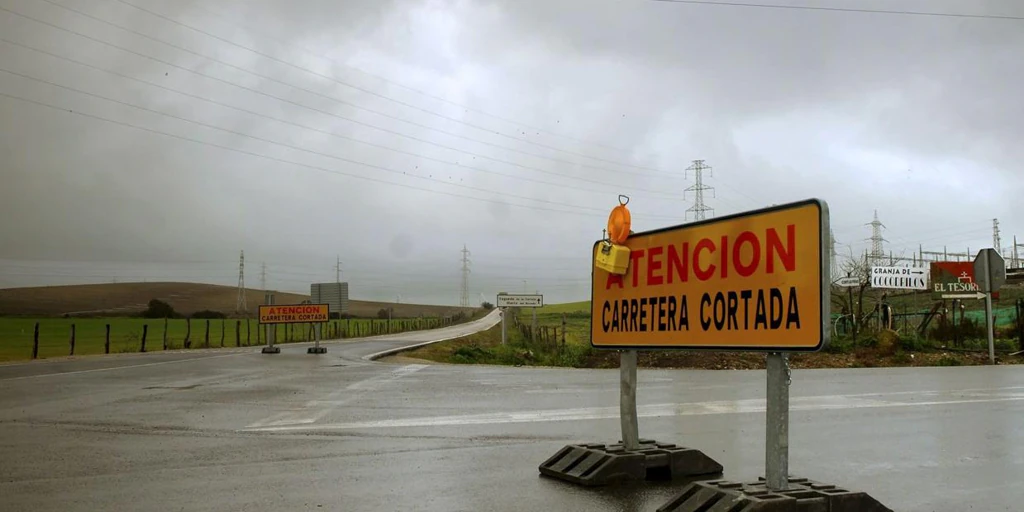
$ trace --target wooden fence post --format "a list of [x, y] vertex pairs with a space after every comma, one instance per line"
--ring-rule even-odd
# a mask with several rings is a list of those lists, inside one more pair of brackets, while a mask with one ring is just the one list
[[566, 342], [566, 316], [564, 312], [562, 315], [561, 344], [564, 349]]
[[141, 341], [140, 352], [145, 353], [146, 351], [146, 342], [148, 330], [148, 324], [144, 324], [143, 329]]
[[191, 331], [191, 317], [186, 318], [187, 328], [185, 338], [183, 342], [183, 347], [187, 349], [191, 348], [191, 341], [190, 337]]
[[209, 348], [210, 346], [209, 339], [210, 323], [209, 319], [206, 319], [205, 324], [204, 349], [205, 348]]
[[39, 343], [39, 337], [40, 323], [36, 322], [34, 327], [33, 344], [32, 355], [32, 359], [37, 359], [38, 355]]
[[250, 322], [248, 318], [246, 318], [247, 333], [246, 340], [246, 346], [250, 345], [251, 336], [250, 338]]
[[236, 320], [236, 347], [240, 347], [241, 346], [241, 342], [240, 331], [241, 322], [240, 320]]
[[74, 323], [71, 324], [69, 346], [70, 344], [70, 351], [69, 355], [73, 356], [74, 355], [76, 336], [76, 327]]
[[169, 319], [165, 317], [162, 341], [162, 350], [168, 350], [168, 327]]
[[111, 325], [106, 323], [105, 328], [105, 336], [104, 353], [109, 355], [110, 351], [110, 339]]
[[222, 329], [221, 336], [220, 345], [223, 349], [224, 346], [225, 338], [225, 331], [226, 327], [225, 326], [226, 320], [222, 318]]

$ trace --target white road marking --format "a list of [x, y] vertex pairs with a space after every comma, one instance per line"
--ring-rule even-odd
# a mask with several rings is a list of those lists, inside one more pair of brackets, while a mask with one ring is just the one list
[[[594, 407], [586, 408], [492, 413], [485, 414], [430, 417], [313, 425], [278, 426], [248, 429], [260, 432], [280, 432], [342, 430], [499, 424], [613, 419], [619, 418], [619, 407]], [[911, 401], [884, 401], [885, 394], [868, 395], [878, 397], [874, 399], [845, 395], [834, 395], [790, 398], [790, 411], [804, 411], [874, 408], [936, 406], [965, 404], [1024, 401], [1024, 394], [1017, 393], [1003, 394], [993, 397], [979, 395], [975, 398], [963, 399]], [[704, 415], [762, 413], [766, 410], [764, 398], [727, 401], [714, 401], [691, 403], [672, 403], [638, 406], [638, 416], [647, 418]]]
[[0, 381], [11, 381], [38, 378], [92, 373], [146, 367], [187, 362], [208, 360], [241, 355], [249, 352], [237, 352], [233, 353], [213, 356], [204, 356], [168, 361], [110, 367], [86, 370], [79, 370], [75, 371], [50, 373], [8, 378], [0, 378]]
[[[410, 364], [398, 368], [390, 372], [359, 381], [333, 392], [322, 398], [307, 401], [301, 410], [276, 414], [263, 420], [253, 423], [245, 428], [254, 429], [273, 427], [278, 429], [285, 425], [308, 425], [318, 421], [337, 408], [360, 398], [366, 393], [377, 390], [382, 386], [429, 367], [423, 364]], [[319, 409], [311, 413], [311, 409]]]

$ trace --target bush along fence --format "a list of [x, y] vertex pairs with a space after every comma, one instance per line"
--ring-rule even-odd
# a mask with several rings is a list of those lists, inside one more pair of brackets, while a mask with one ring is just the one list
[[[0, 318], [0, 360], [35, 359], [50, 357], [99, 354], [147, 352], [165, 350], [255, 346], [264, 344], [261, 328], [255, 319], [166, 319], [112, 318], [40, 319]], [[448, 316], [434, 317], [379, 319], [353, 318], [334, 320], [321, 324], [323, 340], [345, 339], [393, 334], [452, 326], [471, 319], [465, 312]], [[313, 341], [315, 334], [315, 324], [285, 324], [276, 326], [276, 343], [302, 342]]]

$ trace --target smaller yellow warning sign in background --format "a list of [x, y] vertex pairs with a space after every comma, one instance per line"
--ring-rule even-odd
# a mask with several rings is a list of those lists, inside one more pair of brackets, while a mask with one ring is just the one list
[[296, 305], [260, 305], [258, 315], [260, 324], [314, 323], [329, 322], [329, 304], [298, 304]]

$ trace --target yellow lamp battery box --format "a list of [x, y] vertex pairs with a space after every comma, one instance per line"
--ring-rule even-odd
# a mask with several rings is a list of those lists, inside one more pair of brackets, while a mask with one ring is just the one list
[[621, 275], [625, 274], [628, 268], [630, 257], [630, 251], [628, 247], [604, 241], [600, 245], [596, 256], [595, 265], [599, 268], [613, 274]]

